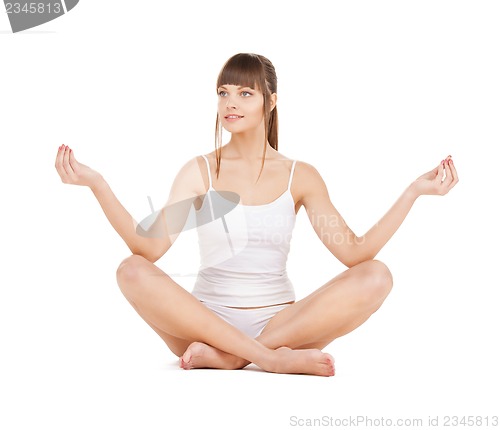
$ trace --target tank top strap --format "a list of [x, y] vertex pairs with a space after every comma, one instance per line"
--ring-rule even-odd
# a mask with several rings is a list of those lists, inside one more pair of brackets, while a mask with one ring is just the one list
[[295, 167], [296, 163], [296, 160], [294, 160], [292, 164], [292, 166], [291, 170], [288, 184], [288, 188], [286, 189], [290, 190], [291, 185], [293, 177]]
[[211, 174], [210, 167], [208, 159], [205, 155], [202, 155], [206, 162], [208, 174], [209, 184], [209, 188], [212, 188], [212, 179]]

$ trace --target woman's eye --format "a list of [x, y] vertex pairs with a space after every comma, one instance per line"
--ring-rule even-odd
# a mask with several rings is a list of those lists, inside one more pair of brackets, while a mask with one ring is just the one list
[[227, 93], [225, 93], [227, 92], [222, 90], [218, 92], [218, 95], [222, 97], [226, 96]]
[[247, 97], [252, 95], [251, 93], [247, 91], [244, 91], [240, 94], [244, 97]]

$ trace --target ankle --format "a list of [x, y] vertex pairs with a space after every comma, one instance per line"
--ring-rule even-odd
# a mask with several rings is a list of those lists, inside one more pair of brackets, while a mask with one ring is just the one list
[[275, 372], [276, 369], [279, 362], [279, 358], [277, 352], [274, 350], [270, 349], [264, 353], [261, 360], [260, 359], [259, 363], [254, 363], [256, 364], [264, 370], [270, 372]]

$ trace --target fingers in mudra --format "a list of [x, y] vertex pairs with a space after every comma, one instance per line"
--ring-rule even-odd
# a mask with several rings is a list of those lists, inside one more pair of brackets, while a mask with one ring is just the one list
[[91, 187], [97, 183], [101, 177], [99, 173], [84, 164], [77, 161], [71, 148], [62, 144], [58, 150], [55, 166], [60, 176], [63, 183], [68, 184], [87, 186]]
[[63, 167], [66, 173], [67, 178], [69, 183], [74, 183], [77, 179], [73, 169], [70, 163], [70, 152], [71, 152], [70, 148], [66, 146], [64, 149], [63, 160]]
[[[443, 195], [447, 194], [458, 182], [458, 175], [451, 156], [449, 156], [441, 162], [440, 171], [441, 174], [438, 176], [442, 178], [439, 185], [438, 190], [438, 194]], [[442, 176], [444, 171], [444, 177]]]
[[69, 183], [70, 173], [68, 170], [66, 152], [68, 147], [61, 145], [58, 150], [56, 158], [55, 166], [58, 173], [63, 183]]

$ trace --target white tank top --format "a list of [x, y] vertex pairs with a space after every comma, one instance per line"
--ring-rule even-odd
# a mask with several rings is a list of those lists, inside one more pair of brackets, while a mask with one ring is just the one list
[[229, 212], [223, 216], [214, 217], [214, 213], [222, 211], [213, 208], [225, 193], [214, 191], [208, 159], [203, 155], [207, 165], [209, 184], [209, 188], [201, 206], [197, 212], [203, 217], [203, 213], [210, 212], [213, 220], [197, 227], [200, 251], [200, 269], [192, 293], [195, 297], [204, 302], [235, 307], [248, 307], [267, 306], [296, 300], [293, 286], [287, 275], [286, 264], [296, 217], [294, 200], [290, 190], [296, 161], [293, 161], [287, 189], [280, 196], [270, 203], [261, 205], [246, 205], [238, 204]]

